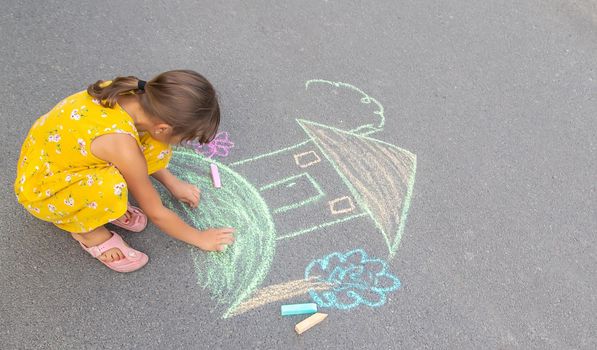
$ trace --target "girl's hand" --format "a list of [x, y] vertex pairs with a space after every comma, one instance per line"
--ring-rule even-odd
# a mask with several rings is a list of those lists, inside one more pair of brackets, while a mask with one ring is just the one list
[[183, 202], [189, 205], [193, 208], [195, 208], [198, 206], [200, 198], [200, 190], [196, 186], [181, 180], [173, 182], [168, 188], [174, 197]]
[[[211, 229], [200, 231], [188, 225], [174, 212], [163, 205], [159, 194], [152, 184], [148, 176], [147, 162], [135, 139], [129, 135], [113, 133], [100, 136], [91, 143], [91, 152], [97, 157], [114, 165], [123, 176], [128, 188], [150, 220], [158, 227], [172, 237], [205, 250], [224, 250], [227, 245], [231, 244], [235, 240], [231, 233], [235, 230], [230, 228]], [[165, 168], [151, 175], [167, 187], [174, 196], [184, 202], [196, 207], [199, 202], [199, 188], [178, 179]]]
[[235, 240], [232, 234], [235, 230], [232, 228], [210, 228], [202, 231], [199, 231], [198, 235], [194, 236], [192, 244], [203, 250], [208, 251], [223, 251], [226, 247], [228, 245], [232, 244]]

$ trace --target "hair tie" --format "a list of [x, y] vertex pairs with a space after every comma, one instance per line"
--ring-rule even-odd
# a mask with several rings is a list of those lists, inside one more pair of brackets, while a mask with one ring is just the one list
[[138, 80], [138, 89], [144, 91], [146, 83], [146, 81], [140, 80]]

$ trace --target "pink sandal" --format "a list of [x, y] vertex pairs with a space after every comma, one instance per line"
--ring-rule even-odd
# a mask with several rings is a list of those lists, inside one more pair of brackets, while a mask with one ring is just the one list
[[147, 217], [141, 209], [137, 207], [127, 204], [127, 211], [131, 213], [131, 217], [129, 219], [123, 218], [119, 218], [110, 222], [110, 223], [123, 228], [130, 231], [137, 232], [144, 230], [147, 225]]
[[[149, 259], [147, 255], [141, 252], [126, 246], [121, 236], [114, 232], [110, 231], [113, 234], [111, 238], [105, 242], [97, 246], [87, 247], [80, 242], [81, 247], [95, 258], [96, 258], [111, 269], [120, 272], [131, 272], [140, 269], [147, 263]], [[117, 261], [110, 262], [102, 261], [99, 257], [106, 251], [113, 248], [118, 248], [123, 253], [125, 257]]]

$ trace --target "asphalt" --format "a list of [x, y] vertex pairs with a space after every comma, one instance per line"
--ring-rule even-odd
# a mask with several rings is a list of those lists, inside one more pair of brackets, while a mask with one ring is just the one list
[[[597, 223], [597, 100], [597, 4], [594, 0], [473, 2], [467, 1], [229, 1], [207, 2], [181, 1], [5, 1], [0, 16], [0, 119], [2, 123], [0, 179], [0, 349], [282, 349], [596, 349]], [[149, 265], [133, 274], [117, 274], [90, 257], [64, 232], [31, 216], [17, 203], [12, 188], [20, 145], [33, 121], [61, 100], [97, 80], [125, 74], [148, 79], [164, 70], [189, 68], [204, 74], [217, 88], [222, 106], [222, 129], [234, 144], [228, 156], [215, 158], [225, 166], [291, 146], [307, 139], [296, 119], [301, 118], [344, 130], [372, 121], [374, 106], [360, 102], [363, 96], [347, 88], [304, 88], [313, 78], [355, 86], [384, 106], [385, 125], [368, 136], [416, 154], [416, 178], [400, 243], [392, 259], [379, 229], [366, 217], [338, 223], [292, 238], [277, 241], [263, 279], [258, 278], [253, 290], [303, 278], [309, 262], [360, 248], [401, 282], [399, 288], [387, 292], [382, 306], [320, 307], [329, 317], [299, 337], [293, 327], [302, 317], [280, 317], [280, 304], [314, 301], [308, 292], [276, 301], [233, 317], [222, 318], [230, 301], [199, 282], [204, 266], [193, 262], [206, 255], [168, 237], [151, 224], [142, 235], [119, 231], [132, 246], [150, 255]], [[325, 220], [315, 211], [275, 225], [276, 235]], [[241, 176], [254, 185], [288, 169], [276, 162], [271, 170], [247, 166]], [[342, 180], [325, 182], [327, 193], [348, 193]], [[297, 182], [295, 194], [310, 191], [307, 182]], [[273, 196], [271, 202], [286, 203], [285, 198]]]

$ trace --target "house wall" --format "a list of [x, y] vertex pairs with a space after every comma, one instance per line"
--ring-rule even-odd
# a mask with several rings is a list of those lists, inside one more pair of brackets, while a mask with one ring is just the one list
[[307, 141], [289, 147], [230, 164], [232, 168], [247, 179], [251, 184], [257, 188], [268, 205], [276, 226], [277, 235], [279, 239], [290, 238], [317, 231], [351, 219], [363, 217], [365, 213], [357, 207], [356, 202], [332, 166], [323, 155], [313, 141]]

